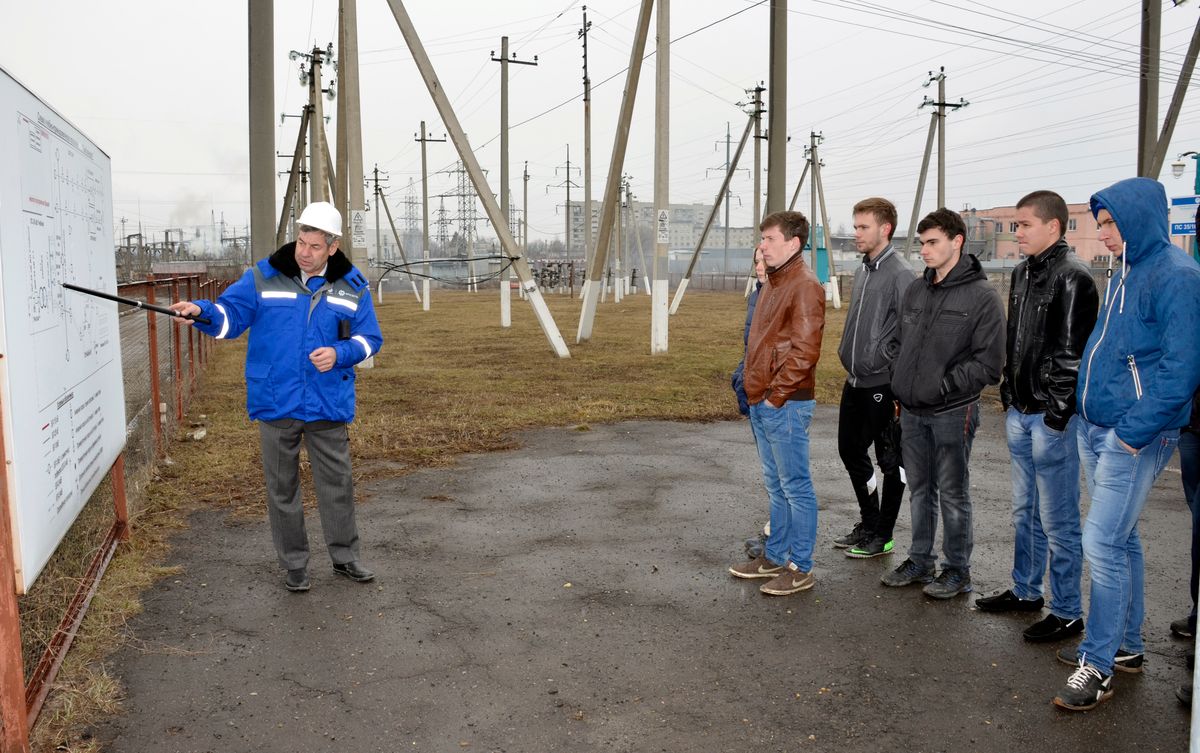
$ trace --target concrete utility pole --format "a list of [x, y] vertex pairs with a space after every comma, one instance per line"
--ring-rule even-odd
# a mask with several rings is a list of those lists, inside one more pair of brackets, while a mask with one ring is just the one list
[[422, 293], [421, 297], [423, 311], [428, 311], [430, 307], [430, 281], [431, 269], [428, 263], [430, 259], [429, 232], [429, 202], [427, 156], [427, 149], [426, 144], [430, 142], [445, 142], [447, 138], [433, 139], [428, 137], [426, 131], [426, 122], [421, 120], [419, 137], [414, 139], [421, 144], [422, 192], [423, 251], [423, 257], [426, 262], [425, 269], [425, 275], [422, 282]]
[[435, 72], [412, 22], [400, 0], [388, 0], [389, 5], [431, 96], [447, 128], [455, 147], [469, 174], [475, 189], [496, 232], [505, 253], [510, 259], [546, 338], [557, 356], [565, 358], [570, 355], [553, 318], [533, 278], [528, 263], [514, 239], [503, 216], [442, 85]]
[[[724, 245], [722, 271], [723, 275], [728, 275], [728, 253], [730, 245], [730, 216], [733, 193], [727, 188], [724, 197], [725, 220], [724, 225]], [[731, 162], [731, 152], [732, 142], [729, 122], [727, 121], [727, 132], [724, 140], [725, 148], [725, 163], [719, 168], [711, 168], [706, 171], [706, 175], [713, 170], [719, 170], [726, 173], [730, 168]], [[717, 141], [718, 147], [723, 142]]]
[[[577, 333], [577, 343], [590, 339], [601, 286], [595, 284], [602, 279], [603, 270], [607, 263], [608, 246], [611, 233], [611, 219], [618, 203], [617, 199], [628, 141], [631, 121], [642, 65], [654, 0], [642, 0], [630, 54], [626, 84], [624, 88], [621, 107], [618, 119], [603, 201], [599, 235], [594, 256], [587, 268], [587, 282], [583, 287], [583, 303]], [[664, 291], [663, 298], [664, 316], [666, 295]], [[660, 15], [664, 12], [660, 5]]]
[[641, 267], [643, 280], [642, 287], [646, 295], [651, 295], [650, 276], [644, 253], [641, 229], [641, 223], [638, 219], [638, 215], [635, 206], [635, 197], [631, 189], [631, 176], [625, 175], [623, 179], [623, 186], [630, 219], [630, 225], [634, 234], [638, 257]]
[[[565, 179], [562, 183], [546, 186], [547, 195], [551, 188], [566, 188], [566, 200], [564, 213], [565, 217], [565, 233], [564, 240], [565, 256], [569, 259], [571, 255], [571, 228], [572, 230], [570, 196], [572, 187], [579, 188], [578, 184], [574, 184], [571, 177], [572, 164], [570, 158], [570, 147], [568, 142], [566, 146], [566, 161], [564, 169]], [[560, 167], [556, 167], [555, 172], [557, 176]], [[585, 262], [587, 255], [586, 248], [584, 252]], [[573, 168], [578, 172], [580, 168]]]
[[1147, 175], [1153, 178], [1157, 178], [1165, 161], [1170, 143], [1200, 51], [1200, 17], [1198, 17], [1188, 49], [1173, 94], [1154, 152], [1154, 156]]
[[591, 154], [591, 111], [590, 78], [588, 71], [588, 32], [592, 24], [587, 20], [587, 7], [583, 5], [583, 25], [576, 35], [583, 41], [584, 128], [584, 263], [585, 269], [594, 257], [592, 233]]
[[248, 3], [249, 139], [249, 173], [251, 232], [251, 259], [256, 262], [268, 256], [279, 246], [271, 246], [275, 203], [274, 122], [274, 67], [273, 0]]
[[289, 178], [275, 238], [275, 248], [281, 247], [286, 241], [289, 217], [293, 216], [298, 208], [299, 181], [302, 177], [306, 137], [310, 108], [305, 106], [300, 117], [301, 121], [298, 131], [296, 146], [292, 156], [292, 163], [289, 172]]
[[1140, 59], [1137, 176], [1157, 178], [1157, 172], [1150, 173], [1157, 144], [1161, 27], [1161, 0], [1141, 0], [1141, 40]]
[[527, 256], [528, 252], [528, 186], [530, 178], [528, 171], [528, 161], [524, 161], [523, 178], [523, 194], [522, 217], [522, 231], [521, 235], [523, 251]]
[[308, 62], [308, 68], [301, 64], [301, 83], [309, 86], [309, 105], [311, 109], [309, 116], [309, 147], [311, 154], [311, 202], [330, 201], [328, 187], [331, 183], [332, 167], [328, 157], [328, 147], [324, 130], [324, 118], [321, 94], [327, 92], [331, 98], [334, 92], [332, 86], [327, 90], [322, 88], [322, 63], [328, 59], [331, 63], [333, 56], [332, 43], [325, 50], [315, 46], [310, 53], [302, 53], [293, 50], [288, 57], [293, 60], [303, 58]]
[[760, 84], [749, 91], [753, 94], [753, 116], [755, 120], [754, 133], [754, 189], [753, 212], [753, 223], [755, 232], [763, 217], [761, 183], [762, 169], [762, 154], [761, 145], [763, 140], [762, 129], [762, 115], [764, 111], [762, 100], [762, 93], [767, 90]]
[[768, 114], [769, 118], [768, 139], [768, 178], [766, 212], [770, 213], [783, 210], [786, 190], [787, 98], [787, 0], [771, 0], [770, 35], [769, 53], [770, 61], [769, 97]]
[[654, 195], [656, 227], [655, 266], [652, 301], [651, 336], [651, 354], [664, 354], [668, 351], [670, 218], [669, 191], [669, 102], [670, 80], [669, 75], [670, 47], [669, 0], [658, 0], [656, 52], [656, 97]]
[[[409, 279], [414, 295], [419, 303], [423, 300], [417, 287], [415, 279], [412, 275], [408, 260], [405, 252], [403, 243], [397, 229], [385, 196], [383, 195], [381, 190], [377, 187], [377, 211], [378, 213], [378, 204], [381, 203], [384, 211], [387, 215], [388, 222], [393, 234], [405, 273]], [[379, 218], [377, 213], [377, 233]], [[380, 289], [382, 286], [382, 277], [380, 280]]]
[[[670, 314], [674, 315], [677, 311], [683, 296], [687, 288], [695, 266], [700, 255], [712, 225], [724, 199], [728, 218], [728, 194], [729, 186], [741, 156], [754, 124], [754, 118], [752, 115], [748, 120], [735, 153], [727, 166], [725, 177], [715, 199], [690, 260], [688, 267], [676, 291], [670, 307]], [[727, 247], [726, 249], [726, 267], [727, 265]]]
[[945, 207], [945, 127], [946, 109], [957, 110], [970, 104], [962, 98], [956, 103], [946, 102], [944, 66], [936, 73], [930, 72], [929, 77], [923, 86], [927, 87], [934, 82], [938, 83], [938, 101], [931, 100], [926, 96], [918, 109], [928, 106], [937, 107], [931, 114], [931, 120], [911, 218], [905, 252], [906, 259], [911, 259], [911, 252], [920, 211], [935, 133], [938, 137], [938, 207]]
[[[510, 63], [537, 66], [537, 57], [532, 61], [522, 61], [509, 54], [509, 37], [501, 36], [501, 53], [499, 59], [492, 53], [491, 60], [501, 63], [500, 132], [500, 148], [501, 154], [500, 177], [500, 201], [501, 211], [508, 223], [511, 216], [510, 208], [509, 161], [509, 136], [508, 67]], [[511, 268], [508, 277], [501, 273], [500, 280], [501, 326], [506, 328], [511, 326], [511, 286], [508, 281], [512, 274]]]
[[365, 220], [366, 203], [361, 128], [361, 107], [359, 89], [356, 0], [340, 0], [338, 56], [339, 87], [341, 91], [337, 101], [337, 205], [347, 225], [342, 238], [341, 249], [365, 275], [368, 267]]
[[800, 193], [804, 184], [806, 178], [808, 174], [811, 162], [806, 160], [799, 180], [793, 193], [788, 209], [790, 211], [794, 210]]
[[[822, 133], [811, 133], [813, 143], [811, 158], [811, 166], [814, 186], [821, 217], [825, 246], [827, 251], [828, 289], [831, 293], [832, 300], [835, 308], [841, 308], [840, 292], [837, 283], [836, 269], [833, 258], [833, 246], [829, 220], [824, 195], [821, 171], [823, 164], [817, 152], [817, 148], [824, 139]], [[816, 267], [814, 263], [814, 272]]]

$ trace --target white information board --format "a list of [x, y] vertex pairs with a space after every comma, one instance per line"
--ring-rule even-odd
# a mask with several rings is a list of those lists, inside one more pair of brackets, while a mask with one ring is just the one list
[[111, 166], [107, 156], [54, 110], [0, 69], [0, 292], [0, 411], [3, 415], [4, 479], [12, 516], [7, 526], [0, 525], [0, 535], [12, 534], [18, 594], [27, 591], [124, 446], [125, 436], [124, 400], [116, 304], [62, 289], [63, 281], [111, 293], [116, 291], [115, 257], [112, 239]]
[[1200, 196], [1192, 195], [1193, 196], [1175, 197], [1170, 198], [1170, 213], [1169, 218], [1171, 235], [1196, 235], [1197, 230], [1196, 225], [1197, 206], [1200, 201]]

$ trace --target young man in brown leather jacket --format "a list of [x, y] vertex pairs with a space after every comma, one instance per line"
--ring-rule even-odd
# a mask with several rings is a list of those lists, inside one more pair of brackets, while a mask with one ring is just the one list
[[767, 282], [761, 290], [748, 337], [743, 380], [770, 503], [770, 533], [763, 556], [729, 568], [734, 577], [767, 580], [759, 589], [767, 595], [787, 595], [813, 587], [812, 557], [817, 525], [817, 503], [809, 467], [809, 429], [815, 405], [815, 368], [820, 357], [826, 294], [800, 253], [809, 234], [809, 221], [799, 212], [776, 212], [765, 217], [760, 225], [762, 238], [759, 247], [767, 266]]

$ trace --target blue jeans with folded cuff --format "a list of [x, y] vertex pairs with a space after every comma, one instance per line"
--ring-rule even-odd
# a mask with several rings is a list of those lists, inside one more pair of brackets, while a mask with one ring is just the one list
[[1052, 613], [1067, 621], [1083, 617], [1081, 598], [1082, 553], [1079, 496], [1079, 457], [1076, 437], [1080, 418], [1073, 416], [1064, 431], [1058, 432], [1046, 426], [1043, 413], [1025, 414], [1011, 407], [1006, 414], [1006, 430], [1011, 459], [1012, 494], [1012, 516], [1014, 529], [1013, 592], [1018, 598], [1030, 600], [1043, 596], [1043, 581], [1049, 558]]
[[940, 511], [943, 524], [943, 568], [954, 568], [969, 574], [973, 546], [972, 511], [969, 490], [969, 459], [974, 436], [979, 424], [979, 401], [935, 415], [918, 415], [906, 410], [901, 410], [902, 452], [909, 487], [912, 522], [912, 543], [908, 556], [916, 565], [932, 570], [937, 564], [934, 548]]
[[768, 560], [781, 565], [794, 564], [800, 571], [809, 572], [813, 566], [812, 556], [817, 529], [817, 503], [809, 466], [809, 431], [815, 405], [815, 400], [793, 400], [776, 409], [764, 401], [750, 406], [750, 419], [762, 465], [764, 482], [770, 501], [770, 533], [766, 542], [765, 552]]
[[1083, 532], [1083, 550], [1090, 567], [1091, 585], [1086, 634], [1078, 649], [1078, 656], [1105, 674], [1111, 674], [1116, 652], [1144, 653], [1141, 629], [1144, 618], [1144, 559], [1138, 531], [1138, 520], [1154, 481], [1166, 465], [1178, 443], [1178, 430], [1168, 430], [1156, 436], [1147, 446], [1133, 455], [1121, 445], [1114, 429], [1097, 426], [1081, 419], [1078, 437], [1079, 454], [1091, 496], [1091, 504]]

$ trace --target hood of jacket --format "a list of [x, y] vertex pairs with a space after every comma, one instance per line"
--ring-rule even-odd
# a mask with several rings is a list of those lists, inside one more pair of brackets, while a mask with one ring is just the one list
[[957, 263], [940, 283], [936, 283], [936, 270], [927, 266], [922, 276], [927, 285], [931, 287], [936, 286], [947, 288], [972, 282], [987, 279], [981, 264], [974, 255], [963, 251]]
[[[269, 257], [268, 262], [272, 268], [289, 277], [301, 277], [301, 271], [295, 259], [295, 242], [289, 242], [281, 247]], [[339, 249], [328, 260], [324, 276], [327, 282], [332, 283], [342, 278], [354, 268], [343, 252]]]
[[1114, 220], [1125, 244], [1123, 256], [1127, 264], [1134, 265], [1163, 250], [1170, 245], [1168, 205], [1165, 189], [1158, 181], [1147, 178], [1133, 178], [1120, 181], [1092, 195], [1089, 204], [1094, 217], [1102, 209], [1107, 209]]

